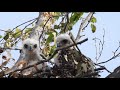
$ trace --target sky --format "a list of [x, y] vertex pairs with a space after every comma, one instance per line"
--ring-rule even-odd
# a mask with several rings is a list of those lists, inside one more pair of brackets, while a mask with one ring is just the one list
[[[102, 39], [103, 35], [103, 29], [105, 29], [105, 40], [103, 52], [101, 57], [98, 62], [106, 61], [107, 60], [113, 56], [113, 53], [111, 52], [115, 51], [119, 44], [120, 39], [119, 38], [119, 32], [120, 27], [119, 23], [120, 19], [120, 12], [96, 12], [96, 14], [94, 15], [97, 19], [97, 23], [95, 24], [97, 28], [95, 33], [92, 33], [90, 26], [90, 25], [85, 29], [83, 33], [80, 34], [84, 34], [86, 35], [82, 38], [88, 38], [88, 41], [79, 46], [79, 47], [83, 54], [84, 54], [90, 58], [95, 62], [96, 60], [95, 61], [96, 54], [95, 43], [92, 39], [96, 37]], [[36, 18], [38, 16], [38, 12], [0, 12], [0, 29], [5, 30], [12, 29], [18, 25], [29, 20]], [[112, 72], [116, 67], [120, 65], [120, 59], [119, 57], [107, 63], [103, 64], [108, 70]], [[72, 31], [74, 36], [76, 36], [76, 32], [78, 31], [80, 24], [80, 22], [79, 22], [74, 26]], [[17, 51], [12, 51], [12, 56], [17, 60], [19, 56], [19, 52]], [[100, 74], [102, 78], [106, 77], [109, 73], [106, 71], [104, 71], [101, 73]], [[0, 35], [2, 35], [4, 34], [1, 30], [0, 33]], [[22, 26], [21, 28], [23, 28]]]

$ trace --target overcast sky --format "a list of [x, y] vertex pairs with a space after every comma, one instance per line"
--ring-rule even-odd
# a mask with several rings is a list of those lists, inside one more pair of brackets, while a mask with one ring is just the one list
[[[115, 51], [119, 44], [120, 39], [119, 38], [120, 35], [119, 34], [120, 22], [119, 24], [120, 18], [120, 13], [118, 12], [96, 12], [95, 16], [97, 19], [97, 24], [96, 22], [97, 29], [95, 33], [93, 34], [91, 31], [91, 29], [89, 25], [82, 34], [83, 34], [87, 35], [83, 38], [88, 38], [89, 40], [83, 44], [79, 46], [79, 47], [83, 54], [87, 55], [89, 57], [94, 61], [95, 61], [96, 52], [95, 51], [95, 44], [93, 40], [91, 40], [95, 37], [102, 39], [103, 33], [103, 27], [105, 30], [105, 42], [104, 46], [103, 53], [99, 61], [98, 62], [104, 61], [107, 60], [112, 57], [113, 54], [112, 51]], [[6, 30], [11, 29], [22, 23], [35, 18], [38, 16], [38, 12], [0, 12], [0, 29]], [[103, 65], [107, 67], [108, 70], [113, 71], [119, 64], [120, 66], [120, 58], [117, 58]], [[78, 31], [79, 25], [80, 23], [78, 22], [74, 27], [72, 32], [75, 36], [77, 31]], [[17, 60], [17, 59], [19, 56], [19, 55], [18, 51], [13, 51], [12, 53], [13, 57]], [[104, 77], [108, 75], [109, 73], [105, 71], [101, 73], [102, 77]], [[0, 31], [0, 35], [3, 35], [3, 32]]]

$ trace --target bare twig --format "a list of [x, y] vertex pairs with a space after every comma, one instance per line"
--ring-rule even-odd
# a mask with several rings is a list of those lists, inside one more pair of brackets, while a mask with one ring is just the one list
[[8, 31], [0, 29], [0, 31], [7, 32], [8, 32]]
[[[104, 47], [104, 41], [105, 43], [104, 39], [105, 35], [105, 30], [103, 28], [104, 31], [103, 38], [102, 42], [99, 38], [94, 37], [96, 38], [93, 38], [93, 39], [95, 42], [96, 54], [96, 58], [95, 56], [96, 62], [100, 59], [100, 58], [102, 54]], [[98, 39], [99, 41], [99, 57], [98, 55], [96, 42]], [[100, 44], [101, 46], [101, 51], [100, 48]]]
[[104, 68], [104, 70], [105, 70], [109, 73], [113, 73], [111, 72], [104, 66], [100, 65], [96, 63], [93, 63], [96, 65], [102, 67], [100, 68]]
[[103, 41], [101, 42], [100, 40], [100, 42], [102, 46], [102, 48], [100, 52], [99, 51], [99, 56], [97, 60], [97, 62], [100, 58], [101, 57], [104, 45], [105, 40], [104, 42], [105, 32], [105, 30], [103, 28], [104, 32], [103, 37]]
[[[78, 41], [80, 38], [80, 32], [86, 28], [90, 22], [92, 17], [94, 13], [95, 12], [90, 12], [86, 18], [80, 25], [80, 26], [77, 36], [75, 40]], [[88, 21], [87, 25], [84, 24]], [[85, 25], [85, 26], [84, 27], [84, 25]]]
[[111, 58], [103, 62], [97, 63], [100, 64], [106, 63], [116, 58], [120, 55], [120, 53], [116, 54], [118, 55], [115, 55]]
[[67, 22], [66, 23], [63, 30], [65, 32], [68, 24], [69, 22], [69, 13], [67, 11], [66, 16]]
[[93, 40], [95, 40], [95, 44], [96, 52], [96, 57], [95, 58], [97, 63], [97, 50], [96, 39]]
[[38, 18], [34, 18], [34, 19], [27, 21], [19, 25], [14, 28], [13, 28], [11, 32], [15, 29], [18, 28], [18, 27], [23, 25], [27, 23], [37, 19]]
[[20, 50], [22, 49], [14, 48], [0, 48], [0, 49], [7, 50], [5, 49], [16, 50]]
[[[72, 37], [71, 38], [74, 44], [76, 43], [71, 32], [70, 33]], [[75, 45], [78, 50], [78, 51], [81, 56], [81, 52], [77, 45]]]
[[64, 21], [65, 17], [66, 16], [62, 17], [62, 19], [58, 26], [60, 26], [60, 24]]
[[[118, 54], [117, 51], [118, 51], [120, 47], [120, 43], [119, 41], [119, 46], [118, 47], [115, 51], [113, 56], [109, 59], [103, 62], [97, 63], [100, 64], [107, 63], [108, 62], [118, 57], [119, 57], [120, 53], [120, 51]], [[116, 53], [117, 53], [117, 54], [116, 55]]]
[[40, 46], [40, 40], [44, 32], [45, 27], [46, 25], [52, 17], [49, 17], [45, 24], [44, 23], [43, 29], [40, 36], [39, 37], [39, 48]]

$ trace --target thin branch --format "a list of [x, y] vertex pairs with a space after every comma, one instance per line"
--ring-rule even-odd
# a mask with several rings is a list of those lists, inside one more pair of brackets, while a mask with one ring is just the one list
[[68, 24], [69, 22], [69, 13], [67, 11], [66, 16], [67, 22], [66, 23], [63, 30], [65, 32]]
[[64, 21], [65, 17], [66, 16], [62, 17], [62, 19], [58, 26], [60, 26], [60, 24]]
[[45, 27], [46, 25], [52, 17], [49, 17], [45, 24], [44, 24], [42, 32], [40, 36], [39, 37], [39, 48], [40, 46], [40, 40], [44, 32]]
[[100, 40], [102, 47], [102, 48], [100, 52], [99, 51], [99, 56], [97, 60], [97, 62], [100, 58], [101, 57], [104, 45], [105, 40], [104, 42], [105, 32], [105, 30], [103, 28], [104, 32], [103, 37], [103, 41], [101, 42]]
[[13, 28], [11, 32], [15, 29], [27, 23], [37, 19], [38, 18], [34, 18], [34, 19], [27, 21], [19, 25], [14, 28]]
[[0, 48], [1, 49], [5, 50], [4, 49], [16, 50], [20, 50], [22, 49], [14, 48]]
[[106, 63], [116, 58], [120, 55], [120, 53], [118, 53], [118, 54], [107, 60], [103, 62], [97, 63], [100, 64]]
[[[99, 38], [94, 37], [96, 38], [93, 38], [93, 39], [95, 42], [96, 53], [96, 57], [94, 58], [96, 58], [96, 62], [99, 60], [102, 54], [104, 48], [104, 44], [105, 40], [104, 42], [105, 34], [105, 30], [103, 28], [104, 31], [103, 38], [102, 42]], [[99, 40], [99, 57], [98, 54], [97, 49], [96, 40]], [[100, 44], [101, 46], [101, 51], [100, 48]]]
[[[90, 22], [92, 17], [94, 13], [95, 12], [90, 12], [86, 18], [80, 25], [80, 26], [77, 36], [75, 40], [78, 41], [80, 38], [80, 32], [86, 28]], [[84, 24], [88, 21], [87, 25], [84, 26]]]
[[97, 63], [97, 50], [96, 39], [93, 40], [95, 40], [95, 44], [96, 52], [96, 57], [95, 58]]
[[[73, 37], [72, 33], [70, 31], [70, 33], [72, 36], [71, 38], [74, 44], [76, 43]], [[77, 45], [75, 45], [78, 50], [78, 51], [81, 56], [81, 52]]]
[[104, 70], [105, 70], [109, 73], [113, 73], [111, 72], [104, 66], [100, 65], [96, 63], [93, 63], [96, 65], [102, 67], [100, 68], [104, 68]]
[[115, 51], [113, 57], [112, 57], [109, 59], [103, 62], [97, 63], [100, 64], [107, 63], [108, 62], [118, 57], [119, 57], [120, 53], [120, 51], [117, 55], [116, 53], [119, 49], [120, 47], [120, 43], [119, 41], [119, 46], [118, 47]]
[[8, 32], [8, 31], [0, 29], [0, 31], [7, 32]]

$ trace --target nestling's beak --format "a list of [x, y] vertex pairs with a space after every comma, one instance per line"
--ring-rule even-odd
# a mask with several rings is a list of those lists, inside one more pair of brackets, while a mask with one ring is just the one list
[[59, 42], [57, 45], [57, 47], [61, 47], [62, 46]]
[[30, 46], [29, 49], [29, 51], [32, 51], [32, 46]]

